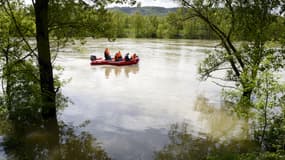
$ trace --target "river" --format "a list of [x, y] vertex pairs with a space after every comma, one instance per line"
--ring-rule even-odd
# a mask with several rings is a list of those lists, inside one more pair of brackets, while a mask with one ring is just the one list
[[[88, 125], [81, 129], [90, 133], [98, 140], [111, 158], [121, 160], [146, 159], [152, 159], [154, 151], [158, 151], [169, 142], [167, 135], [171, 125], [177, 123], [186, 123], [191, 126], [190, 133], [197, 136], [206, 135], [222, 139], [241, 135], [234, 128], [241, 124], [240, 120], [226, 113], [220, 109], [221, 95], [221, 88], [210, 81], [199, 81], [199, 76], [197, 72], [200, 61], [204, 58], [206, 50], [213, 50], [216, 43], [215, 41], [173, 40], [143, 39], [118, 39], [114, 42], [109, 42], [104, 39], [95, 40], [93, 39], [88, 39], [84, 45], [75, 44], [62, 49], [58, 56], [56, 63], [60, 65], [64, 68], [61, 77], [64, 80], [71, 80], [62, 88], [62, 92], [73, 102], [69, 106], [60, 112], [60, 119], [69, 124], [78, 125], [88, 120]], [[92, 54], [102, 58], [105, 47], [110, 48], [112, 55], [119, 50], [123, 53], [137, 53], [140, 59], [139, 64], [130, 66], [90, 66], [89, 56]]]

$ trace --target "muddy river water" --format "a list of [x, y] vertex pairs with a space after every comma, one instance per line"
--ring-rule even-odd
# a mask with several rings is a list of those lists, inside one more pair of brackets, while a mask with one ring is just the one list
[[[221, 139], [225, 139], [240, 136], [236, 129], [243, 123], [239, 120], [220, 109], [221, 97], [221, 88], [210, 81], [200, 81], [199, 76], [197, 72], [200, 61], [204, 58], [206, 50], [213, 50], [216, 42], [212, 41], [137, 39], [119, 39], [114, 42], [109, 42], [104, 39], [95, 40], [93, 39], [87, 39], [86, 43], [82, 45], [75, 44], [61, 50], [58, 56], [56, 63], [62, 66], [64, 70], [61, 75], [61, 79], [70, 80], [62, 89], [64, 95], [68, 97], [72, 102], [69, 106], [60, 112], [59, 118], [68, 124], [79, 125], [84, 122], [88, 121], [88, 125], [80, 129], [88, 132], [96, 138], [111, 158], [121, 160], [146, 159], [152, 159], [154, 152], [159, 150], [169, 142], [167, 134], [171, 125], [177, 123], [185, 123], [189, 124], [191, 134], [198, 136], [206, 134]], [[112, 57], [119, 50], [123, 53], [137, 53], [140, 59], [139, 64], [128, 66], [90, 66], [89, 55], [94, 54], [98, 57], [102, 57], [105, 47], [110, 48]]]

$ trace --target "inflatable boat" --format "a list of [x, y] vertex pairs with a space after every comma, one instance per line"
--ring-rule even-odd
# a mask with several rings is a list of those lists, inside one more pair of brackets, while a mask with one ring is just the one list
[[115, 61], [114, 59], [110, 60], [105, 60], [102, 58], [98, 58], [91, 60], [91, 63], [89, 64], [94, 65], [112, 65], [119, 66], [130, 65], [137, 64], [139, 61], [139, 57], [134, 58], [136, 59], [132, 59], [128, 61], [123, 60], [121, 61]]

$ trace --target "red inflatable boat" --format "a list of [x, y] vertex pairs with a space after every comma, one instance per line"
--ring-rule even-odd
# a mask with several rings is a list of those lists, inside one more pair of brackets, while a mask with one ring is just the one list
[[128, 61], [122, 60], [124, 61], [115, 61], [114, 59], [110, 60], [104, 60], [103, 58], [99, 58], [91, 60], [91, 63], [89, 64], [94, 65], [112, 65], [119, 66], [130, 65], [137, 64], [139, 61], [139, 57], [136, 57], [135, 59]]

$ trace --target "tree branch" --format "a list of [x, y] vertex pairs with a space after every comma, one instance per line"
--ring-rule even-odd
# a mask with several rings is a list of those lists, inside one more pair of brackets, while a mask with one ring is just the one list
[[209, 76], [209, 78], [215, 79], [227, 82], [236, 82], [234, 80], [226, 79], [224, 79], [219, 77]]
[[12, 18], [13, 22], [14, 23], [17, 30], [23, 40], [33, 55], [37, 57], [36, 53], [34, 51], [31, 47], [27, 40], [26, 41], [25, 37], [20, 28], [14, 15], [10, 5], [9, 0], [6, 0], [6, 1], [9, 11], [7, 9], [5, 6], [6, 5], [2, 5], [5, 7], [3, 7], [6, 13]]
[[233, 57], [231, 56], [234, 56], [237, 60], [242, 68], [244, 68], [244, 65], [242, 61], [235, 48], [231, 42], [229, 38], [219, 27], [209, 20], [209, 18], [204, 15], [198, 8], [188, 2], [184, 0], [182, 0], [182, 4], [183, 2], [184, 6], [186, 5], [190, 8], [192, 8], [195, 13], [196, 13], [197, 17], [201, 18], [204, 22], [206, 22], [209, 26], [218, 36], [221, 39], [222, 43], [226, 50], [228, 54], [231, 58], [229, 58], [229, 63], [230, 61], [231, 66], [235, 73], [237, 77], [240, 77], [240, 72], [234, 61]]
[[228, 88], [237, 89], [236, 87], [231, 86], [223, 85], [214, 81], [211, 81], [214, 83], [219, 86], [224, 88]]
[[29, 52], [31, 53], [29, 53], [23, 57], [21, 58], [19, 58], [21, 59], [17, 61], [21, 61], [25, 59], [33, 54], [36, 49], [37, 51], [37, 47], [33, 48], [35, 49], [31, 49], [33, 50]]

